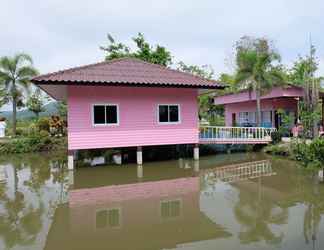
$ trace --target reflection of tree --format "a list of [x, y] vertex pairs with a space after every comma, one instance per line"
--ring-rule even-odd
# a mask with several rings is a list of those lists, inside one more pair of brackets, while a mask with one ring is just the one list
[[306, 208], [304, 215], [303, 231], [306, 243], [309, 244], [311, 240], [314, 248], [315, 246], [315, 242], [317, 239], [317, 234], [318, 230], [321, 220], [321, 216], [324, 211], [324, 202], [322, 198], [324, 194], [324, 191], [319, 184], [316, 177], [312, 176], [309, 183], [305, 183], [305, 180], [308, 181], [310, 180], [303, 178], [304, 182], [299, 184], [303, 185], [302, 200], [305, 202]]
[[282, 224], [287, 221], [288, 213], [286, 208], [282, 208], [277, 206], [270, 200], [262, 197], [261, 182], [261, 178], [259, 178], [258, 189], [258, 197], [255, 197], [254, 193], [247, 191], [241, 190], [239, 195], [239, 199], [238, 203], [234, 206], [234, 213], [236, 218], [241, 225], [243, 225], [246, 230], [239, 233], [239, 236], [241, 243], [248, 244], [246, 243], [256, 242], [264, 240], [268, 243], [273, 244], [277, 244], [282, 241], [283, 235], [277, 235], [271, 231], [270, 224]]
[[23, 193], [15, 189], [14, 198], [10, 198], [7, 196], [0, 197], [4, 207], [4, 209], [0, 216], [0, 234], [4, 241], [7, 248], [9, 249], [16, 245], [28, 245], [32, 243], [36, 240], [37, 235], [40, 231], [42, 226], [41, 223], [41, 216], [44, 210], [41, 204], [36, 208], [31, 205], [26, 206], [26, 202], [25, 197]]
[[[51, 180], [52, 183], [60, 182], [64, 183], [64, 171], [51, 171], [58, 166], [57, 165], [56, 157], [52, 155], [43, 156], [30, 154], [32, 155], [16, 155], [13, 157], [0, 158], [0, 164], [7, 164], [11, 165], [14, 177], [5, 184], [0, 184], [0, 202], [1, 206], [0, 217], [0, 235], [7, 249], [12, 248], [17, 245], [23, 246], [32, 245], [35, 241], [42, 228], [43, 224], [42, 218], [47, 210], [44, 205], [41, 195], [41, 189], [45, 186], [47, 181]], [[22, 169], [27, 169], [30, 171], [30, 175], [28, 179], [21, 182], [19, 171]], [[51, 207], [56, 203], [50, 200], [47, 206]], [[12, 190], [13, 195], [10, 195], [10, 190]], [[25, 177], [29, 175], [22, 175]]]

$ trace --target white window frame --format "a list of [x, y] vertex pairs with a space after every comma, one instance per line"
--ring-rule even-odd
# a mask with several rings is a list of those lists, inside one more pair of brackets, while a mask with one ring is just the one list
[[[92, 120], [92, 124], [94, 127], [111, 126], [119, 126], [120, 121], [119, 116], [119, 104], [113, 103], [93, 103], [91, 107]], [[116, 106], [117, 108], [117, 123], [106, 123], [106, 109], [105, 112], [105, 124], [96, 124], [94, 121], [94, 107], [97, 106]]]
[[[180, 104], [172, 104], [166, 103], [168, 104], [158, 104], [157, 107], [157, 121], [159, 125], [173, 125], [180, 124], [181, 122], [181, 111]], [[159, 117], [159, 110], [160, 106], [177, 106], [178, 108], [178, 121], [176, 122], [169, 122], [171, 121], [165, 122], [160, 122]], [[168, 120], [170, 120], [169, 113], [168, 111]]]

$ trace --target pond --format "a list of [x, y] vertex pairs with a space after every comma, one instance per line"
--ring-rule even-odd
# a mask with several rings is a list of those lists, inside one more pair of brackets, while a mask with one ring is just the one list
[[70, 249], [133, 249], [292, 249], [324, 249], [324, 218], [324, 184], [318, 182], [311, 173], [297, 168], [295, 162], [280, 158], [273, 158], [257, 153], [236, 153], [203, 157], [197, 162], [185, 159], [172, 161], [145, 163], [142, 167], [132, 165], [80, 168], [73, 172], [66, 171], [65, 154], [35, 154], [0, 157], [0, 249]]

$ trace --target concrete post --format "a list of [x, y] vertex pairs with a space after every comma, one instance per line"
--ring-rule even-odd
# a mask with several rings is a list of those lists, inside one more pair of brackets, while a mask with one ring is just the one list
[[138, 179], [142, 179], [143, 177], [143, 165], [137, 165], [137, 177]]
[[73, 187], [74, 183], [74, 171], [69, 171], [68, 174], [68, 183], [69, 187]]
[[194, 161], [194, 170], [195, 172], [199, 172], [200, 167], [199, 166], [199, 161]]
[[70, 150], [68, 152], [68, 170], [74, 170], [74, 151]]
[[194, 160], [199, 160], [199, 145], [197, 144], [195, 144], [194, 149]]
[[137, 147], [137, 163], [138, 165], [142, 165], [143, 164], [142, 151], [142, 147], [138, 146], [140, 147]]

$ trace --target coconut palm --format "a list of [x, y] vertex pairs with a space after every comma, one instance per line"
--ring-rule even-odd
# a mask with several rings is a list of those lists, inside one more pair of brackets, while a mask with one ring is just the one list
[[0, 58], [0, 89], [2, 89], [6, 92], [8, 99], [12, 104], [13, 116], [12, 115], [13, 131], [13, 135], [16, 135], [16, 117], [17, 109], [22, 103], [22, 99], [24, 94], [29, 92], [30, 80], [33, 76], [37, 75], [37, 70], [33, 66], [31, 57], [23, 52], [12, 57], [5, 56]]
[[235, 81], [240, 89], [247, 89], [255, 91], [256, 95], [256, 120], [257, 126], [261, 126], [261, 94], [272, 87], [277, 84], [282, 84], [284, 78], [280, 66], [275, 66], [273, 62], [280, 62], [280, 55], [272, 49], [268, 40], [262, 38], [256, 39], [249, 37], [244, 37], [236, 43], [236, 61], [237, 69]]

